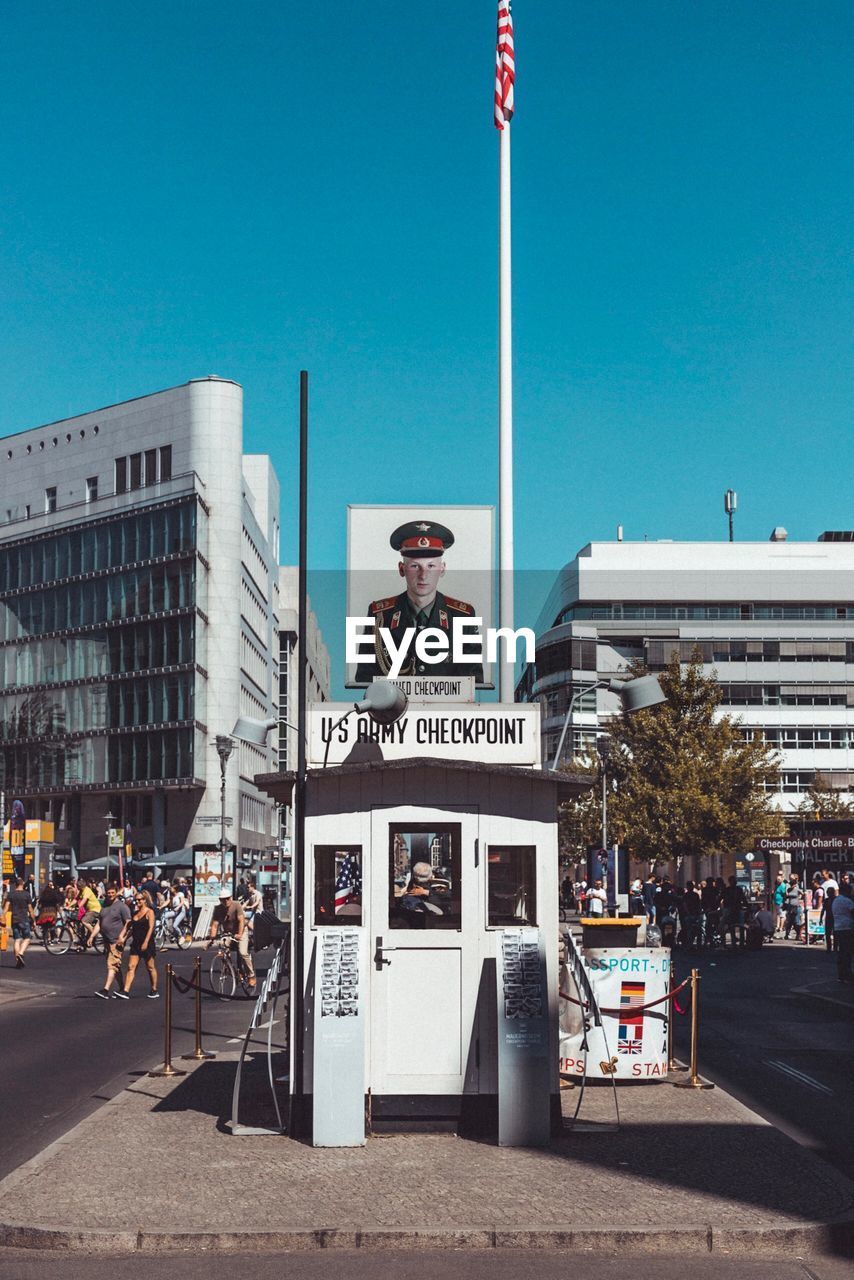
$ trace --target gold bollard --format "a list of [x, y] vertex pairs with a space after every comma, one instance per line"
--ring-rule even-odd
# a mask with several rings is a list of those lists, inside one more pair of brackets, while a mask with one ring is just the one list
[[195, 1005], [195, 1048], [193, 1052], [181, 1056], [183, 1060], [211, 1060], [217, 1057], [215, 1053], [203, 1050], [202, 1045], [201, 981], [201, 957], [197, 955], [194, 964]]
[[152, 1077], [173, 1077], [187, 1075], [185, 1071], [173, 1068], [171, 1061], [172, 1000], [172, 988], [173, 968], [171, 964], [167, 962], [166, 969], [165, 1016], [164, 1049], [164, 1063], [161, 1068], [147, 1073]]
[[692, 1007], [691, 1014], [691, 1034], [690, 1073], [688, 1078], [672, 1082], [674, 1087], [701, 1089], [711, 1089], [715, 1087], [711, 1082], [701, 1080], [697, 1071], [698, 1043], [698, 1014], [699, 974], [698, 969], [692, 969], [691, 974]]
[[688, 1068], [676, 1062], [674, 1054], [674, 1004], [675, 1006], [673, 971], [672, 962], [668, 979], [668, 992], [669, 996], [668, 1005], [668, 1053], [667, 1072], [685, 1072]]

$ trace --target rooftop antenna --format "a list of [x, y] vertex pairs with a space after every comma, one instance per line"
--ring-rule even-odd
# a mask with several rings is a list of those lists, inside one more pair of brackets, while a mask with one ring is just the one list
[[724, 499], [724, 508], [728, 517], [729, 531], [729, 541], [734, 542], [733, 521], [733, 515], [737, 507], [737, 495], [734, 490], [729, 489], [725, 492]]

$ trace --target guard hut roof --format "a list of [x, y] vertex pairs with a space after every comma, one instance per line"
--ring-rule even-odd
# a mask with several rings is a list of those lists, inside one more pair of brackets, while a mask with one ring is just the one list
[[[540, 792], [543, 797], [550, 796], [555, 805], [571, 800], [589, 790], [597, 779], [586, 774], [523, 768], [511, 765], [491, 765], [487, 763], [431, 757], [414, 757], [396, 760], [343, 764], [307, 770], [307, 780], [310, 787], [337, 788], [351, 779], [362, 777], [375, 782], [379, 792], [385, 780], [398, 791], [406, 791], [406, 799], [414, 803], [425, 803], [421, 784], [415, 785], [415, 774], [422, 778], [428, 786], [442, 785], [443, 792], [451, 789], [462, 799], [468, 790], [481, 792], [485, 782], [496, 800], [496, 812], [500, 812], [513, 795], [524, 789]], [[254, 784], [280, 804], [289, 805], [297, 777], [295, 770], [255, 775]]]

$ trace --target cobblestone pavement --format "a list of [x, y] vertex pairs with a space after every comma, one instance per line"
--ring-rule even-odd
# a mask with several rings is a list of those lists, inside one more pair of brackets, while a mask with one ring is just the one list
[[[224, 1128], [234, 1071], [233, 1054], [224, 1054], [177, 1082], [142, 1078], [0, 1184], [3, 1222], [31, 1227], [160, 1232], [264, 1232], [307, 1229], [408, 1230], [434, 1231], [652, 1228], [673, 1231], [702, 1224], [759, 1229], [832, 1220], [851, 1213], [854, 1203], [853, 1184], [722, 1092], [675, 1091], [667, 1082], [624, 1086], [619, 1093], [622, 1128], [614, 1133], [613, 1093], [608, 1086], [586, 1090], [580, 1131], [567, 1132], [545, 1150], [509, 1149], [444, 1134], [378, 1136], [356, 1149], [315, 1149], [281, 1136], [234, 1137]], [[577, 1093], [569, 1089], [563, 1096], [565, 1107], [574, 1109]]]

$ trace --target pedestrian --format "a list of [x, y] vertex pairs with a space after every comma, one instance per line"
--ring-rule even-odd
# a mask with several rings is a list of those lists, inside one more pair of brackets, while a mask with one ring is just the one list
[[55, 924], [61, 904], [61, 897], [52, 879], [49, 879], [39, 899], [38, 908], [38, 916], [36, 920], [36, 925]]
[[836, 945], [838, 979], [842, 983], [852, 983], [852, 954], [854, 950], [854, 900], [852, 900], [850, 885], [845, 885], [832, 901], [833, 929]]
[[689, 880], [686, 886], [686, 890], [681, 902], [681, 934], [680, 941], [686, 949], [693, 950], [700, 947], [702, 943], [702, 908], [701, 895], [697, 892], [694, 882]]
[[785, 925], [786, 901], [786, 883], [785, 878], [782, 872], [778, 872], [776, 878], [773, 893], [773, 903], [776, 915], [776, 933], [782, 937]]
[[834, 935], [832, 904], [837, 895], [835, 889], [831, 888], [826, 890], [819, 920], [820, 925], [823, 921], [826, 950], [830, 952], [837, 950]]
[[30, 874], [26, 882], [25, 887], [30, 897], [32, 903], [35, 905], [38, 895], [35, 883], [34, 875]]
[[13, 948], [16, 969], [25, 967], [24, 957], [32, 938], [32, 929], [35, 919], [32, 900], [23, 880], [18, 876], [4, 895], [2, 903], [2, 914], [10, 910], [13, 936]]
[[708, 876], [700, 892], [703, 920], [703, 941], [708, 946], [713, 946], [718, 933], [720, 900], [720, 893], [714, 878]]
[[95, 992], [96, 996], [103, 999], [113, 998], [116, 994], [111, 989], [117, 978], [122, 988], [122, 960], [125, 941], [130, 927], [131, 913], [125, 901], [119, 897], [117, 885], [109, 883], [106, 888], [106, 904], [100, 914], [100, 930], [105, 942], [107, 959], [107, 971], [104, 987]]
[[80, 924], [85, 931], [86, 939], [85, 945], [87, 949], [91, 947], [99, 930], [99, 922], [102, 909], [102, 904], [93, 887], [91, 880], [86, 880], [80, 893], [78, 901], [78, 914], [81, 907], [84, 914], [79, 915]]
[[607, 901], [607, 896], [601, 880], [596, 880], [592, 888], [588, 890], [586, 901], [586, 909], [589, 916], [593, 918], [603, 918]]
[[838, 895], [840, 887], [839, 883], [829, 870], [825, 868], [821, 870], [820, 874], [825, 892], [829, 888], [833, 888]]
[[159, 999], [158, 976], [155, 960], [157, 952], [154, 940], [155, 918], [149, 893], [145, 890], [137, 889], [134, 899], [134, 913], [131, 923], [131, 946], [127, 972], [122, 990], [116, 994], [121, 998], [128, 1000], [140, 958], [144, 961], [149, 976], [150, 988], [147, 999]]
[[[731, 934], [733, 946], [739, 945], [744, 946], [746, 941], [745, 934], [745, 925], [748, 902], [744, 888], [738, 883], [735, 875], [730, 875], [722, 894], [721, 931], [722, 943], [725, 947], [727, 933]], [[738, 930], [738, 939], [736, 939], [736, 930]]]
[[790, 874], [786, 890], [785, 939], [788, 940], [792, 929], [795, 929], [797, 942], [803, 941], [803, 930], [805, 894], [800, 885], [797, 873]]
[[645, 913], [643, 894], [643, 884], [640, 877], [636, 877], [631, 884], [629, 892], [629, 911], [632, 916], [643, 916]]

